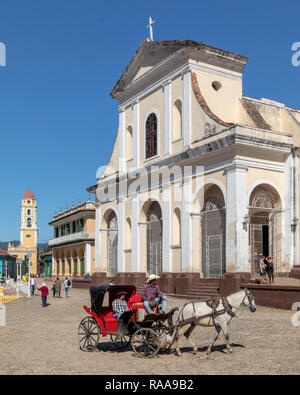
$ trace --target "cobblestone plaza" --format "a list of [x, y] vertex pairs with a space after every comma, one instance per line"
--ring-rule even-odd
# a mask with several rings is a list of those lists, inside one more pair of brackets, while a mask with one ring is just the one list
[[[220, 336], [210, 356], [206, 357], [206, 347], [213, 334], [213, 328], [197, 328], [191, 337], [198, 343], [199, 351], [197, 355], [192, 355], [192, 348], [186, 340], [181, 341], [183, 356], [179, 358], [173, 354], [161, 354], [157, 357], [147, 360], [134, 356], [131, 347], [118, 353], [108, 337], [103, 339], [97, 351], [90, 353], [85, 353], [79, 350], [77, 336], [78, 323], [86, 314], [82, 308], [83, 304], [90, 305], [88, 289], [71, 289], [71, 298], [48, 298], [49, 306], [43, 310], [40, 297], [35, 296], [6, 304], [6, 327], [0, 327], [0, 345], [1, 359], [0, 374], [80, 374], [130, 375], [189, 374], [195, 375], [206, 374], [299, 374], [300, 370], [299, 352], [300, 346], [300, 328], [293, 326], [291, 320], [294, 312], [258, 306], [256, 313], [252, 314], [244, 307], [239, 318], [235, 318], [230, 325], [229, 332], [234, 354], [224, 354], [225, 343], [224, 336]], [[168, 308], [185, 303], [183, 299], [168, 298]]]

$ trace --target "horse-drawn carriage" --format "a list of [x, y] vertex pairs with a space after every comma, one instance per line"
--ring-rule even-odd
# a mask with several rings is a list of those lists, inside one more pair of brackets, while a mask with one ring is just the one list
[[[136, 287], [131, 285], [112, 285], [107, 285], [90, 287], [91, 307], [83, 306], [88, 315], [80, 322], [78, 333], [80, 349], [84, 351], [94, 351], [98, 346], [101, 340], [110, 335], [111, 340], [118, 349], [123, 349], [131, 344], [133, 350], [139, 357], [153, 357], [161, 351], [166, 351], [175, 343], [177, 356], [181, 354], [178, 345], [182, 330], [187, 326], [189, 326], [184, 335], [193, 347], [193, 352], [197, 352], [197, 347], [189, 337], [197, 325], [208, 327], [215, 327], [216, 331], [211, 342], [208, 347], [208, 355], [221, 330], [226, 340], [227, 351], [232, 352], [229, 341], [228, 332], [228, 325], [235, 316], [241, 305], [248, 306], [251, 312], [256, 312], [256, 307], [253, 295], [246, 288], [231, 295], [202, 302], [188, 302], [179, 308], [175, 307], [166, 314], [158, 312], [154, 314], [145, 314], [144, 306], [140, 295], [136, 294]], [[127, 292], [126, 301], [130, 310], [123, 313], [118, 321], [113, 315], [112, 303], [116, 298], [120, 290]], [[176, 322], [172, 323], [175, 311], [178, 311]]]
[[[173, 323], [172, 319], [174, 312], [179, 308], [174, 308], [167, 314], [160, 313], [159, 311], [155, 314], [146, 314], [142, 300], [140, 295], [136, 294], [136, 287], [131, 285], [104, 285], [100, 286], [90, 287], [91, 307], [83, 306], [84, 310], [88, 313], [88, 316], [84, 317], [80, 323], [78, 331], [78, 337], [80, 349], [84, 351], [93, 351], [98, 347], [99, 343], [109, 335], [112, 342], [119, 349], [123, 349], [131, 344], [133, 351], [141, 357], [152, 357], [160, 351], [166, 351], [165, 342], [167, 334], [170, 334]], [[126, 291], [126, 301], [130, 310], [124, 313], [119, 321], [113, 316], [112, 302], [117, 298], [117, 295], [120, 290]]]

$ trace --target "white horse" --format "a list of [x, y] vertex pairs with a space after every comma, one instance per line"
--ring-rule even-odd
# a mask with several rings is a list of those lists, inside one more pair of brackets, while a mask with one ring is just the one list
[[198, 350], [196, 346], [189, 337], [197, 325], [208, 327], [215, 327], [216, 331], [211, 342], [208, 347], [207, 351], [207, 355], [211, 354], [211, 349], [218, 337], [221, 329], [226, 340], [226, 348], [227, 352], [232, 353], [233, 351], [230, 345], [228, 333], [228, 325], [242, 304], [248, 307], [252, 313], [256, 311], [256, 307], [253, 295], [245, 287], [245, 289], [231, 295], [226, 298], [219, 298], [219, 305], [214, 309], [205, 302], [188, 302], [180, 308], [174, 332], [170, 335], [168, 335], [167, 343], [171, 344], [175, 343], [176, 354], [181, 357], [181, 354], [178, 344], [179, 340], [182, 335], [182, 329], [189, 325], [189, 328], [183, 333], [193, 347], [193, 353], [196, 354]]

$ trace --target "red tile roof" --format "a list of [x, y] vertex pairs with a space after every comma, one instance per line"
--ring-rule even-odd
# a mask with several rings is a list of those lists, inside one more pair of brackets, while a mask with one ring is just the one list
[[27, 190], [27, 191], [24, 196], [23, 199], [31, 199], [36, 200], [36, 199], [32, 191], [31, 190]]

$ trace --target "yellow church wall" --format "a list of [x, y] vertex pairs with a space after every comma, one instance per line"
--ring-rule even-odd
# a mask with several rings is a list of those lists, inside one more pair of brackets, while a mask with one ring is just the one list
[[[224, 121], [227, 122], [237, 123], [238, 119], [239, 99], [242, 99], [242, 79], [238, 80], [231, 78], [213, 74], [203, 71], [197, 70], [193, 70], [196, 74], [201, 92], [211, 111]], [[220, 82], [222, 86], [220, 90], [217, 91], [211, 86], [214, 81]], [[221, 70], [227, 72], [229, 71], [223, 70]]]
[[285, 177], [283, 172], [278, 172], [269, 170], [250, 167], [249, 167], [246, 175], [247, 183], [247, 188], [248, 194], [253, 185], [260, 181], [264, 184], [264, 181], [271, 181], [276, 186], [282, 197], [284, 197], [285, 181]]

